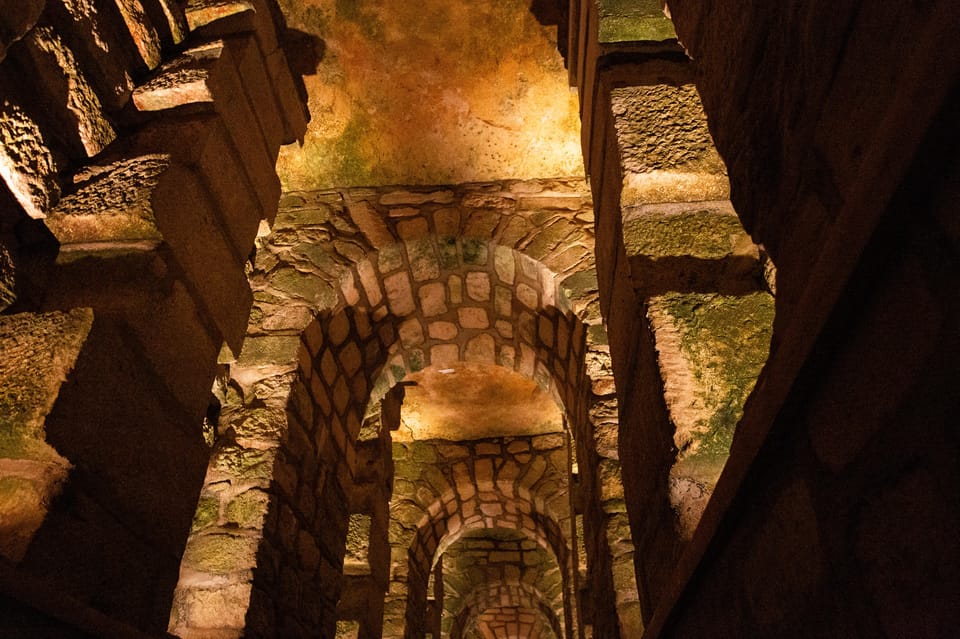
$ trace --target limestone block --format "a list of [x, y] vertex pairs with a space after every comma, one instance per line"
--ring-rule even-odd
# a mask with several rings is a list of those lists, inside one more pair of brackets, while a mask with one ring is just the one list
[[742, 414], [744, 403], [767, 359], [773, 320], [773, 299], [768, 293], [755, 293], [745, 296], [727, 296], [716, 294], [668, 294], [649, 300], [648, 315], [654, 334], [659, 366], [664, 385], [664, 396], [675, 431], [674, 440], [678, 451], [678, 477], [689, 477], [712, 488], [726, 459], [735, 428]]
[[[192, 168], [165, 154], [145, 154], [90, 171], [89, 177], [52, 217], [47, 225], [63, 244], [74, 244], [76, 249], [85, 250], [92, 244], [108, 247], [112, 244], [147, 243], [154, 245], [162, 239], [167, 244], [202, 306], [233, 350], [237, 353], [246, 327], [246, 313], [237, 310], [249, 307], [253, 300], [243, 269], [243, 258], [239, 256], [217, 213], [217, 204], [201, 170], [215, 172], [216, 167]], [[207, 149], [203, 139], [198, 139], [196, 149], [184, 150], [183, 160], [191, 160], [203, 156]]]
[[266, 64], [266, 60], [255, 39], [249, 35], [239, 35], [225, 39], [226, 44], [232, 55], [246, 95], [259, 127], [272, 163], [276, 162], [280, 145], [290, 140], [285, 140], [281, 112], [282, 106], [278, 101]]
[[597, 3], [599, 11], [599, 41], [604, 43], [654, 41], [663, 41], [677, 38], [672, 23], [664, 13], [660, 0], [602, 0]]
[[143, 0], [143, 5], [146, 12], [157, 31], [163, 46], [174, 46], [183, 42], [189, 34], [189, 30], [184, 10], [176, 0]]
[[196, 31], [206, 37], [221, 37], [246, 32], [253, 32], [265, 57], [278, 49], [277, 29], [268, 0], [186, 0], [184, 9], [191, 31]]
[[162, 61], [161, 45], [158, 33], [141, 0], [112, 0], [119, 11], [131, 41], [132, 47], [138, 57], [138, 65], [148, 69], [155, 69]]
[[30, 217], [42, 219], [59, 198], [60, 190], [57, 179], [58, 165], [50, 149], [47, 136], [36, 121], [17, 100], [10, 89], [9, 81], [0, 75], [0, 128], [0, 174], [11, 194]]
[[59, 34], [51, 26], [38, 26], [29, 33], [18, 50], [30, 69], [36, 74], [34, 80], [41, 89], [45, 111], [71, 152], [81, 157], [91, 157], [97, 154], [116, 138], [116, 133], [105, 115], [99, 98], [88, 81], [84, 72], [79, 66], [75, 56]]
[[220, 115], [244, 165], [248, 180], [253, 186], [264, 217], [273, 220], [281, 188], [271, 158], [276, 156], [263, 137], [256, 116], [249, 103], [238, 72], [237, 63], [231, 51], [235, 48], [220, 40], [189, 49], [175, 60], [162, 67], [155, 76], [134, 91], [133, 102], [140, 111], [161, 111], [188, 105], [202, 106]]
[[103, 103], [111, 109], [118, 109], [126, 103], [133, 89], [133, 81], [129, 73], [135, 66], [132, 56], [119, 44], [123, 41], [117, 30], [118, 25], [111, 21], [107, 15], [99, 10], [93, 0], [49, 0], [48, 13], [57, 31], [66, 39]]
[[[211, 195], [224, 232], [231, 242], [237, 256], [242, 259], [249, 254], [258, 231], [262, 210], [258, 203], [253, 185], [248, 181], [242, 160], [237, 153], [222, 119], [213, 115], [185, 119], [157, 121], [134, 135], [134, 144], [142, 151], [167, 154], [176, 162], [196, 171]], [[191, 140], [187, 146], [180, 142], [185, 139]]]
[[26, 34], [37, 22], [44, 8], [45, 0], [0, 0], [0, 63], [5, 58], [8, 47]]
[[117, 247], [122, 245], [155, 246], [163, 239], [157, 226], [151, 199], [161, 174], [169, 164], [167, 159], [158, 155], [137, 157], [97, 168], [89, 174], [80, 176], [81, 182], [76, 192], [63, 199], [47, 218], [46, 225], [66, 250], [70, 250], [71, 245], [85, 246], [96, 245]]
[[610, 102], [616, 133], [624, 184], [620, 205], [659, 202], [702, 201], [728, 199], [729, 186], [725, 167], [714, 146], [698, 94], [694, 86], [651, 85], [620, 88], [611, 90]]
[[729, 201], [711, 202], [648, 204], [624, 207], [622, 229], [625, 251], [630, 260], [635, 287], [648, 295], [664, 291], [718, 291], [740, 293], [763, 288], [763, 276], [759, 249], [743, 229]]

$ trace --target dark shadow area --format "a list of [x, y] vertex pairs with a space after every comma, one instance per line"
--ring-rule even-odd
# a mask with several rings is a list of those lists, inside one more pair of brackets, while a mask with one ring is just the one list
[[530, 11], [542, 26], [557, 26], [557, 48], [564, 60], [565, 67], [567, 66], [568, 54], [569, 10], [569, 0], [531, 0]]
[[315, 75], [319, 65], [324, 58], [326, 51], [326, 45], [324, 40], [318, 36], [296, 29], [284, 28], [280, 31], [280, 41], [290, 67], [299, 98], [306, 104], [308, 97], [306, 87], [302, 77]]

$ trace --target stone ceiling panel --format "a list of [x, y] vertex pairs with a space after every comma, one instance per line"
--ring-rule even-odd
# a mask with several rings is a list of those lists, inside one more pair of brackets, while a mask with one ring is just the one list
[[579, 119], [576, 95], [568, 88], [566, 71], [555, 45], [556, 27], [540, 25], [527, 0], [500, 0], [464, 3], [423, 0], [416, 2], [321, 0], [280, 0], [289, 27], [323, 40], [314, 47], [320, 60], [315, 74], [305, 77], [312, 120], [302, 147], [292, 145], [282, 151], [278, 167], [286, 190], [393, 184], [448, 184], [497, 179], [583, 175], [579, 146]]

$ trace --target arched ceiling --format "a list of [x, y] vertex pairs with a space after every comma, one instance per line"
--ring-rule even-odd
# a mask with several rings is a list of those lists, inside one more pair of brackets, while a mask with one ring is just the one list
[[394, 439], [442, 439], [465, 440], [507, 436], [523, 436], [562, 431], [563, 425], [560, 410], [548, 390], [540, 388], [534, 380], [501, 366], [463, 362], [447, 368], [430, 367], [407, 376], [404, 381], [414, 383], [406, 388], [400, 431], [395, 434]]
[[486, 0], [456, 4], [441, 0], [406, 2], [383, 0], [279, 0], [289, 27], [323, 41], [316, 48], [320, 60], [315, 73], [305, 77], [312, 119], [302, 146], [292, 145], [282, 150], [278, 167], [285, 190], [311, 190], [336, 187], [399, 184], [452, 184], [500, 179], [578, 176], [583, 174], [579, 145], [579, 119], [576, 95], [569, 89], [562, 58], [556, 48], [556, 26], [540, 25], [529, 0]]

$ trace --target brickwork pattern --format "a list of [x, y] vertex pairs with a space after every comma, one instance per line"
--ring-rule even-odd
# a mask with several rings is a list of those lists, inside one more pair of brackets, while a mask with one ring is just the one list
[[[349, 503], [359, 481], [358, 435], [374, 407], [408, 372], [465, 361], [506, 366], [553, 390], [572, 423], [587, 421], [585, 360], [590, 326], [599, 320], [592, 268], [592, 212], [579, 182], [543, 181], [410, 189], [353, 189], [341, 192], [287, 194], [270, 234], [260, 239], [249, 277], [255, 302], [241, 353], [227, 357], [230, 378], [219, 429], [223, 434], [203, 495], [210, 495], [221, 482], [240, 485], [243, 480], [218, 477], [212, 469], [241, 468], [249, 455], [262, 459], [273, 481], [256, 488], [269, 494], [249, 532], [271, 563], [266, 569], [249, 553], [209, 582], [234, 580], [245, 593], [252, 623], [287, 616], [292, 637], [313, 621], [283, 611], [278, 592], [291, 595], [319, 576], [311, 605], [300, 608], [326, 619], [344, 585], [341, 576]], [[384, 636], [418, 635], [433, 558], [462, 531], [478, 525], [524, 530], [552, 553], [563, 574], [563, 605], [559, 614], [568, 628], [578, 627], [573, 588], [572, 545], [573, 534], [565, 443], [560, 434], [541, 440], [488, 443], [474, 463], [448, 461], [429, 467], [430, 478], [403, 479], [403, 454], [396, 451], [395, 505], [391, 509], [390, 538], [393, 558], [384, 618]], [[190, 602], [200, 594], [202, 582], [182, 579], [178, 591], [180, 632], [200, 636], [212, 629], [190, 628]], [[194, 531], [189, 547], [217, 531], [222, 522], [208, 522]], [[202, 610], [223, 593], [213, 586], [194, 607]], [[304, 539], [275, 539], [274, 532], [292, 528]], [[330, 524], [326, 533], [315, 528], [322, 519]], [[548, 440], [552, 457], [540, 452]]]

